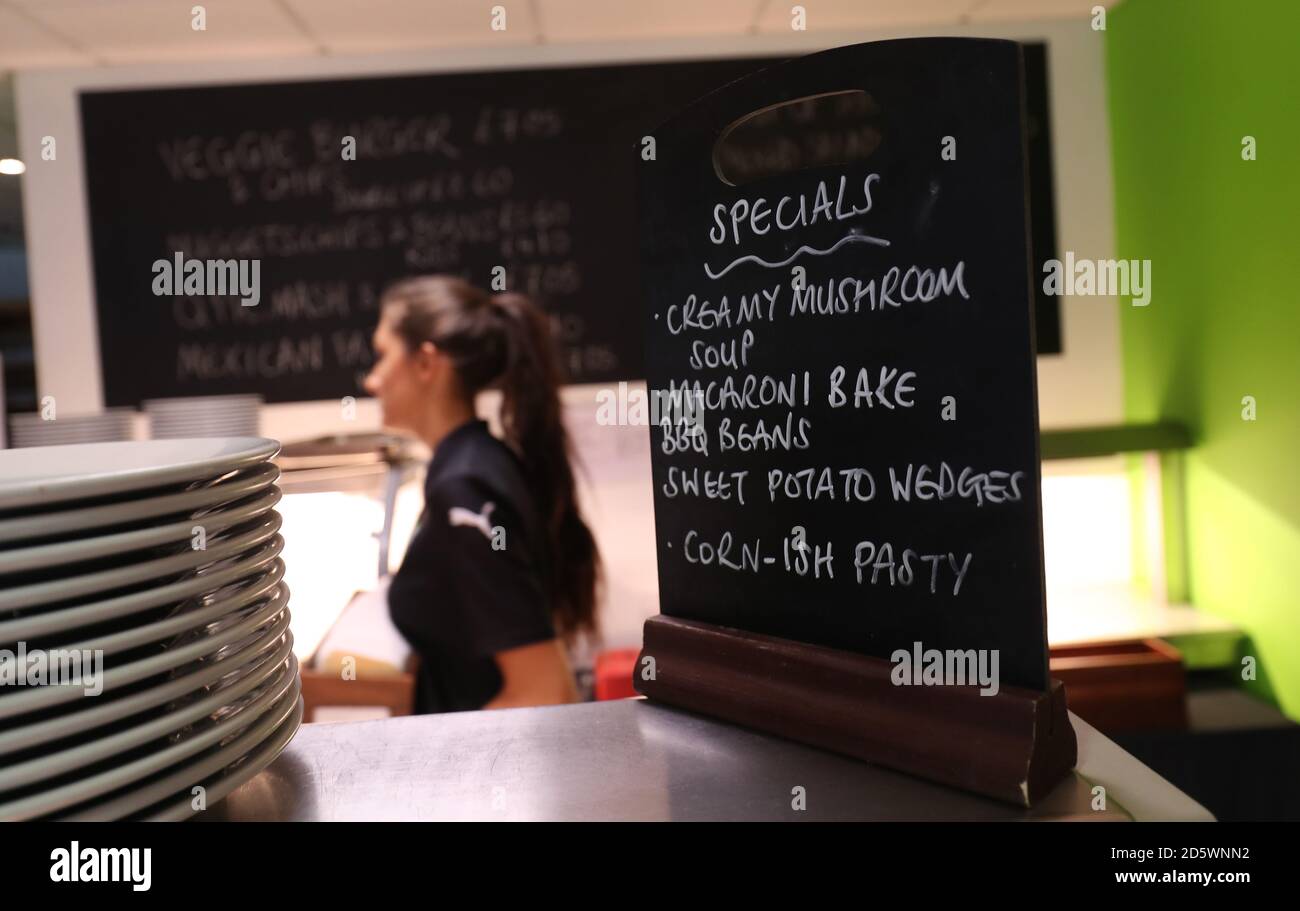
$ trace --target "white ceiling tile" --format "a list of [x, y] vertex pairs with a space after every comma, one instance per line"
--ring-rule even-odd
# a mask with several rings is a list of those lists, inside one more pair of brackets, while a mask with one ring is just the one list
[[[317, 52], [317, 48], [277, 3], [266, 0], [204, 0], [200, 3], [171, 0], [56, 0], [26, 7], [32, 15], [89, 52], [110, 63], [125, 63], [283, 55], [298, 56]], [[206, 29], [194, 31], [190, 9], [196, 4], [205, 7]]]
[[806, 27], [809, 32], [833, 29], [868, 29], [884, 27], [929, 25], [939, 23], [958, 23], [979, 0], [797, 0], [770, 0], [758, 28], [765, 33], [790, 32], [792, 24], [792, 8], [797, 5], [804, 7]]
[[[45, 66], [302, 56], [322, 53], [368, 53], [421, 48], [583, 42], [743, 34], [755, 27], [768, 34], [789, 32], [793, 0], [0, 0], [0, 70]], [[955, 24], [964, 21], [1087, 17], [1098, 2], [1111, 7], [1116, 0], [802, 0], [809, 32]], [[192, 30], [190, 8], [197, 2], [207, 9], [207, 30]], [[491, 29], [492, 7], [506, 8], [506, 31]]]
[[1099, 5], [1107, 7], [1113, 6], [1119, 0], [985, 0], [973, 11], [972, 21], [1053, 19], [1070, 18], [1090, 18], [1092, 8]]
[[596, 2], [591, 0], [537, 0], [541, 30], [547, 41], [552, 42], [749, 33], [763, 4], [763, 0], [655, 0], [651, 2]]
[[3, 0], [3, 4], [14, 7], [22, 7], [30, 9], [47, 8], [59, 8], [124, 5], [129, 4], [133, 0]]
[[[531, 3], [526, 0], [284, 0], [312, 36], [332, 53], [358, 53], [408, 48], [533, 43], [538, 39]], [[494, 5], [505, 9], [505, 29], [500, 31], [492, 29]]]
[[0, 71], [39, 66], [75, 66], [92, 64], [93, 60], [21, 13], [0, 7]]
[[31, 11], [46, 9], [53, 9], [98, 6], [104, 7], [121, 5], [131, 0], [0, 0], [3, 5]]

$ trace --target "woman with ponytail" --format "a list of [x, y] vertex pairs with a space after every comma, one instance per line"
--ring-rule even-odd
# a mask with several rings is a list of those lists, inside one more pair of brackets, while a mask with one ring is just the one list
[[[520, 294], [493, 295], [453, 276], [430, 276], [403, 281], [388, 289], [381, 300], [381, 317], [373, 339], [377, 359], [364, 384], [381, 403], [385, 426], [414, 433], [434, 450], [425, 481], [425, 510], [388, 593], [391, 618], [421, 658], [415, 711], [438, 712], [570, 702], [578, 698], [565, 647], [580, 633], [594, 633], [599, 564], [595, 541], [578, 508], [569, 442], [561, 420], [560, 371], [545, 314]], [[488, 388], [501, 392], [500, 440], [476, 416], [475, 396]]]

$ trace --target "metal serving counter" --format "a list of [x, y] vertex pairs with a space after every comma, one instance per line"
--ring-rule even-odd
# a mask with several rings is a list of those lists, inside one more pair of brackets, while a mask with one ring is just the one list
[[[1207, 811], [1076, 716], [1071, 717], [1080, 742], [1077, 773], [1031, 811], [1026, 811], [867, 764], [639, 699], [562, 706], [407, 717], [376, 721], [305, 725], [275, 763], [202, 816], [210, 820], [360, 821], [365, 820], [648, 820], [1013, 820], [1018, 819], [1213, 820]], [[1106, 810], [1092, 809], [1096, 785], [1105, 787]], [[794, 810], [796, 788], [802, 788], [806, 809]]]

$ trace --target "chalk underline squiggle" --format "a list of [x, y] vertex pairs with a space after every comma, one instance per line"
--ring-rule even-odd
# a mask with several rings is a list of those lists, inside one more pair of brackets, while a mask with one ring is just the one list
[[890, 241], [869, 235], [855, 234], [849, 234], [839, 240], [829, 248], [822, 250], [806, 245], [802, 246], [786, 259], [775, 262], [768, 262], [755, 255], [746, 255], [734, 261], [715, 274], [705, 262], [704, 269], [708, 277], [715, 280], [722, 277], [738, 265], [747, 261], [752, 261], [768, 268], [776, 268], [788, 265], [804, 253], [820, 256], [827, 255], [834, 252], [846, 243], [855, 242], [869, 243], [884, 247], [890, 246]]

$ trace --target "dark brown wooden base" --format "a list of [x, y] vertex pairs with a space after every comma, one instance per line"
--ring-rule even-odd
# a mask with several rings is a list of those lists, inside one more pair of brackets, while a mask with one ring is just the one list
[[1069, 774], [1077, 759], [1077, 741], [1067, 715], [1064, 687], [1056, 680], [1047, 693], [1003, 686], [996, 695], [981, 696], [978, 686], [896, 686], [890, 681], [891, 663], [882, 659], [661, 615], [646, 621], [643, 646], [633, 676], [636, 690], [649, 698], [1023, 806], [1031, 806]]

